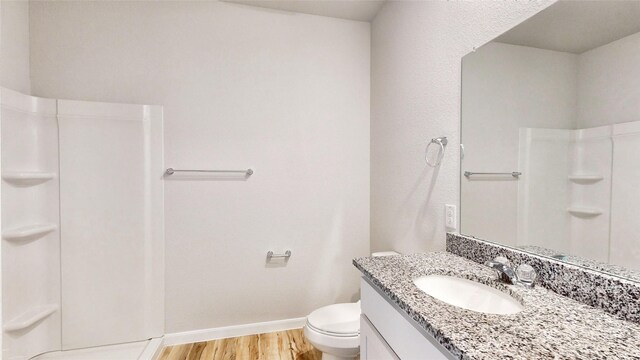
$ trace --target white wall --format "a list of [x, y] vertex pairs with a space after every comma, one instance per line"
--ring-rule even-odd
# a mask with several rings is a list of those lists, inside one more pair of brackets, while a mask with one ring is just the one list
[[[382, 9], [372, 24], [372, 77], [371, 157], [372, 161], [371, 182], [371, 233], [373, 250], [393, 248], [403, 252], [443, 249], [445, 241], [444, 204], [457, 204], [459, 200], [459, 138], [461, 58], [467, 53], [551, 4], [547, 2], [389, 2]], [[423, 151], [429, 139], [441, 135], [449, 136], [450, 142], [441, 168], [436, 172], [425, 165]]]
[[636, 121], [640, 120], [640, 32], [583, 53], [579, 55], [578, 82], [578, 124], [580, 128], [584, 128]]
[[[166, 167], [206, 169], [239, 169], [252, 166], [256, 173], [247, 180], [187, 180], [176, 175], [165, 181], [166, 252], [166, 332], [174, 332], [303, 316], [320, 305], [357, 299], [358, 272], [351, 264], [351, 258], [369, 253], [369, 81], [370, 25], [366, 23], [289, 13], [217, 2], [35, 2], [31, 4], [31, 68], [33, 93], [46, 97], [164, 105]], [[268, 250], [279, 252], [289, 249], [294, 253], [287, 266], [267, 265], [264, 258]]]
[[30, 94], [29, 55], [29, 2], [25, 0], [10, 1], [6, 0], [1, 0], [0, 6], [0, 86], [15, 90], [26, 94]]
[[[462, 97], [462, 142], [465, 147], [465, 156], [462, 162], [462, 171], [483, 172], [503, 172], [522, 171], [519, 162], [519, 128], [574, 129], [576, 124], [576, 109], [577, 55], [567, 53], [492, 42], [465, 57], [463, 64]], [[529, 174], [525, 171], [519, 180], [509, 176], [488, 177], [484, 176], [463, 177], [461, 183], [461, 232], [504, 244], [515, 245], [517, 237], [518, 211], [518, 182], [526, 181]], [[560, 207], [564, 213], [566, 204], [563, 200]], [[561, 183], [564, 192], [566, 178]], [[564, 235], [564, 231], [558, 230], [558, 234]], [[539, 182], [530, 185], [539, 187]]]

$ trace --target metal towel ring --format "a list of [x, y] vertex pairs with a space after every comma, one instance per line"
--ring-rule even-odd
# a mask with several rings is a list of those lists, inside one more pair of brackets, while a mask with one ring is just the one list
[[[445, 150], [445, 148], [448, 143], [447, 137], [436, 137], [438, 138], [433, 138], [427, 146], [425, 150], [425, 161], [428, 165], [432, 167], [436, 167], [439, 166], [444, 156]], [[435, 163], [430, 163], [429, 160], [428, 154], [429, 148], [432, 144], [436, 144], [440, 147], [437, 159]]]

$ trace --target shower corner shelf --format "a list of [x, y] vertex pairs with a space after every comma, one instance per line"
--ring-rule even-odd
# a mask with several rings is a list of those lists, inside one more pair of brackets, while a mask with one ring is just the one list
[[598, 209], [585, 207], [571, 207], [566, 210], [571, 214], [577, 216], [591, 217], [601, 215], [602, 211]]
[[11, 171], [9, 172], [3, 172], [2, 177], [5, 180], [9, 182], [21, 184], [35, 184], [44, 182], [52, 179], [56, 177], [56, 174], [51, 172], [15, 172]]
[[45, 234], [54, 230], [57, 228], [57, 224], [34, 224], [31, 225], [10, 229], [3, 231], [2, 234], [3, 237], [8, 240], [13, 240], [20, 239], [33, 236]]
[[3, 327], [3, 331], [10, 332], [25, 329], [33, 325], [49, 316], [58, 310], [58, 305], [44, 305], [32, 309], [22, 314], [6, 323]]
[[600, 181], [604, 179], [604, 177], [600, 175], [596, 175], [592, 174], [590, 175], [570, 175], [568, 176], [569, 180], [578, 183], [591, 183]]

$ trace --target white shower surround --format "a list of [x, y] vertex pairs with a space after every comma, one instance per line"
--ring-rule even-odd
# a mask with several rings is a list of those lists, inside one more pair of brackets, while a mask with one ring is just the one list
[[[2, 192], [3, 358], [14, 360], [27, 359], [42, 353], [138, 341], [140, 354], [147, 345], [147, 339], [164, 335], [164, 261], [162, 125], [162, 108], [157, 106], [112, 104], [36, 98], [0, 87], [2, 139]], [[103, 350], [97, 349], [88, 356], [94, 357]], [[56, 358], [51, 352], [46, 358]]]
[[58, 149], [56, 107], [56, 100], [31, 97], [9, 90], [0, 88], [0, 116], [2, 139], [2, 242], [1, 246], [2, 260], [2, 290], [3, 344], [2, 359], [25, 359], [42, 352], [60, 349], [61, 334], [60, 289], [60, 247]]
[[637, 186], [640, 182], [640, 168], [638, 164], [638, 154], [640, 154], [640, 121], [625, 123], [613, 125], [612, 137], [613, 141], [612, 195], [611, 200], [612, 211], [611, 226], [610, 262], [638, 270], [640, 262], [640, 249], [637, 238], [640, 233], [640, 223], [638, 219], [638, 204], [640, 204], [640, 191]]
[[637, 270], [640, 256], [636, 241], [640, 229], [635, 210], [640, 200], [640, 192], [636, 186], [640, 181], [640, 173], [637, 166], [637, 155], [640, 151], [640, 121], [574, 130], [552, 129], [520, 129], [519, 168], [523, 173], [518, 184], [518, 234], [514, 246], [533, 245], [555, 250], [560, 254], [567, 254]]
[[59, 131], [60, 157], [60, 212], [61, 218], [62, 334], [62, 349], [74, 349], [145, 340], [162, 336], [164, 332], [164, 235], [163, 152], [162, 107], [157, 106], [58, 100], [57, 116]]

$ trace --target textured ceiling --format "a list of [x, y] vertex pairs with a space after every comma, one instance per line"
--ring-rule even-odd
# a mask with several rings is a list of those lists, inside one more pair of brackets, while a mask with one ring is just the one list
[[502, 35], [495, 39], [495, 41], [504, 43], [579, 54], [640, 31], [640, 1], [636, 0], [628, 1], [561, 1], [550, 6], [546, 9]]

